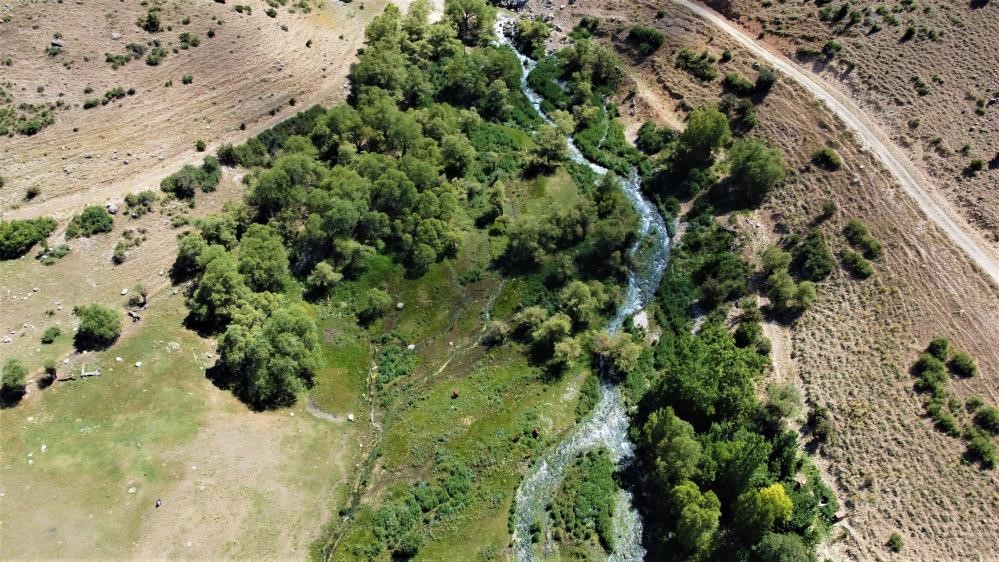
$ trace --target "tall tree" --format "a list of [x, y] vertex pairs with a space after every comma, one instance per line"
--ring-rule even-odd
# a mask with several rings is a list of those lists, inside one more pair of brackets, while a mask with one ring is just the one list
[[484, 0], [445, 0], [444, 15], [456, 28], [460, 39], [467, 45], [474, 46], [485, 43], [491, 34], [497, 10]]

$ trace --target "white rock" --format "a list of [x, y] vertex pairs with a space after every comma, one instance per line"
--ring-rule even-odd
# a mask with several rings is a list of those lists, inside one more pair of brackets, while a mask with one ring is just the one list
[[137, 488], [134, 486], [132, 486], [128, 488], [128, 493], [133, 494], [137, 492]]
[[113, 40], [117, 40], [121, 38], [122, 37], [121, 33], [117, 32], [112, 32], [111, 37]]
[[128, 291], [128, 289], [127, 288], [123, 288], [120, 293], [122, 296], [127, 295]]
[[347, 419], [349, 422], [353, 422], [354, 420], [354, 415], [351, 413], [347, 415]]
[[115, 357], [115, 362], [119, 362], [119, 363], [123, 361], [124, 360], [120, 357]]
[[44, 444], [40, 447], [40, 451], [43, 453], [45, 453], [47, 450], [47, 446], [48, 445]]
[[409, 344], [407, 347], [407, 349], [411, 351], [415, 350], [416, 347], [415, 344]]
[[140, 361], [141, 362], [137, 362], [134, 364], [136, 368], [141, 368], [142, 366], [142, 362]]
[[402, 310], [404, 307], [404, 303], [402, 302], [398, 302], [396, 305], [396, 309], [398, 310]]

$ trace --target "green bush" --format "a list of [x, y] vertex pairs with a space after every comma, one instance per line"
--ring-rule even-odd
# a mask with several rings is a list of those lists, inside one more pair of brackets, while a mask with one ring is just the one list
[[999, 408], [989, 405], [980, 407], [975, 414], [973, 420], [976, 425], [983, 430], [993, 435], [999, 434]]
[[717, 75], [717, 70], [715, 66], [715, 58], [709, 54], [707, 50], [704, 51], [699, 55], [688, 49], [683, 49], [679, 54], [676, 61], [675, 66], [688, 72], [697, 78], [703, 81], [711, 81], [715, 79]]
[[891, 535], [887, 544], [888, 548], [893, 552], [898, 553], [902, 551], [904, 545], [903, 540], [900, 534], [896, 532]]
[[79, 325], [74, 336], [74, 346], [79, 350], [90, 350], [106, 348], [116, 341], [120, 333], [122, 326], [121, 314], [114, 310], [100, 304], [92, 304], [74, 307], [73, 313], [79, 318]]
[[0, 221], [0, 260], [16, 259], [24, 255], [37, 243], [46, 239], [56, 229], [56, 223], [53, 219], [46, 217], [23, 220], [16, 219], [9, 221]]
[[186, 85], [192, 83], [193, 81], [193, 76], [189, 74], [186, 74], [182, 76], [182, 83]]
[[41, 344], [49, 344], [54, 343], [55, 339], [61, 335], [61, 329], [57, 326], [51, 326], [46, 329], [41, 337]]
[[23, 395], [28, 373], [27, 369], [21, 361], [10, 356], [5, 362], [0, 377], [0, 400], [5, 402], [18, 400]]
[[967, 448], [967, 458], [973, 462], [979, 462], [984, 468], [991, 469], [995, 468], [997, 461], [997, 455], [996, 448], [989, 436], [980, 432], [975, 432], [969, 440]]
[[869, 261], [864, 258], [860, 253], [845, 248], [841, 253], [841, 259], [845, 268], [858, 278], [866, 279], [872, 275], [874, 271]]
[[160, 186], [163, 191], [171, 194], [180, 199], [192, 198], [198, 189], [204, 192], [213, 192], [221, 179], [221, 172], [219, 160], [213, 156], [206, 156], [201, 167], [186, 165], [179, 171], [163, 179]]
[[758, 94], [765, 94], [770, 91], [777, 80], [777, 75], [771, 68], [763, 67], [758, 72], [755, 82], [755, 92]]
[[197, 152], [204, 152], [206, 149], [206, 143], [202, 140], [200, 139], [196, 141], [195, 146]]
[[804, 276], [813, 281], [820, 281], [829, 276], [835, 268], [835, 260], [829, 249], [824, 236], [820, 230], [814, 228], [796, 249], [796, 258], [800, 260]]
[[113, 219], [110, 213], [103, 206], [87, 206], [80, 214], [73, 217], [68, 226], [66, 232], [66, 237], [70, 239], [78, 237], [88, 237], [96, 234], [110, 232], [113, 227]]
[[811, 160], [816, 165], [829, 171], [835, 171], [840, 169], [843, 163], [841, 158], [835, 150], [829, 147], [822, 147], [814, 153]]
[[149, 9], [146, 15], [137, 19], [137, 25], [146, 31], [152, 33], [156, 33], [162, 30], [161, 22], [156, 9]]
[[755, 90], [755, 87], [753, 83], [739, 75], [734, 73], [730, 73], [725, 76], [722, 82], [723, 87], [727, 90], [739, 96], [748, 96], [753, 94]]
[[974, 360], [969, 354], [961, 351], [954, 353], [948, 365], [951, 371], [958, 376], [966, 378], [974, 376], [977, 372], [977, 366]]
[[145, 61], [147, 65], [151, 66], [155, 66], [159, 65], [162, 60], [167, 56], [167, 52], [165, 48], [159, 47], [154, 47], [149, 53], [146, 57]]
[[927, 354], [928, 353], [942, 362], [947, 361], [949, 357], [950, 343], [948, 339], [943, 337], [934, 337], [931, 341], [926, 350]]
[[665, 35], [661, 32], [653, 28], [639, 25], [635, 25], [629, 31], [627, 38], [628, 41], [635, 45], [641, 54], [647, 56], [658, 50], [665, 40]]

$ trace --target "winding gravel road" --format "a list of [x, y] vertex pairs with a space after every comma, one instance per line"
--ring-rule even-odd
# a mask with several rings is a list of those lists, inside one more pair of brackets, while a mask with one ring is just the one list
[[898, 180], [903, 189], [918, 205], [926, 215], [999, 286], [999, 263], [990, 247], [969, 228], [961, 217], [945, 202], [934, 196], [928, 186], [930, 182], [890, 140], [865, 113], [843, 94], [810, 73], [802, 70], [792, 62], [761, 45], [743, 30], [729, 22], [725, 17], [702, 3], [690, 0], [671, 0], [703, 18], [800, 85], [821, 101], [853, 130], [864, 145], [876, 155]]

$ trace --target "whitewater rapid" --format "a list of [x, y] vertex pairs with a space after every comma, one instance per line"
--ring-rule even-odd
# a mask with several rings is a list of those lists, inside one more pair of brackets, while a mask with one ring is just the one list
[[[602, 446], [608, 450], [612, 459], [619, 468], [627, 465], [634, 457], [634, 445], [628, 438], [628, 418], [621, 392], [617, 386], [602, 380], [600, 388], [600, 399], [588, 418], [574, 428], [565, 439], [546, 452], [531, 467], [517, 488], [514, 515], [514, 549], [517, 562], [529, 562], [534, 558], [530, 524], [538, 518], [546, 529], [544, 505], [553, 495], [564, 476], [566, 468], [580, 452]], [[670, 238], [666, 222], [656, 209], [642, 194], [637, 171], [633, 171], [630, 177], [621, 179], [622, 190], [639, 215], [640, 223], [637, 240], [630, 250], [632, 257], [647, 258], [629, 273], [626, 297], [606, 329], [612, 333], [619, 331], [625, 321], [643, 309], [653, 297], [667, 265], [670, 251]], [[619, 489], [614, 518], [614, 549], [608, 559], [615, 562], [644, 560], [645, 551], [642, 545], [642, 521], [633, 504], [630, 492]], [[537, 63], [518, 52], [504, 32], [505, 23], [510, 20], [501, 18], [497, 23], [496, 35], [500, 44], [510, 46], [518, 56], [522, 69], [521, 88], [537, 112], [546, 122], [552, 123], [541, 107], [542, 97], [529, 87], [527, 77]], [[606, 168], [586, 159], [570, 137], [567, 144], [572, 161], [586, 165], [599, 175], [609, 173]], [[651, 243], [649, 251], [639, 251], [644, 243]]]

